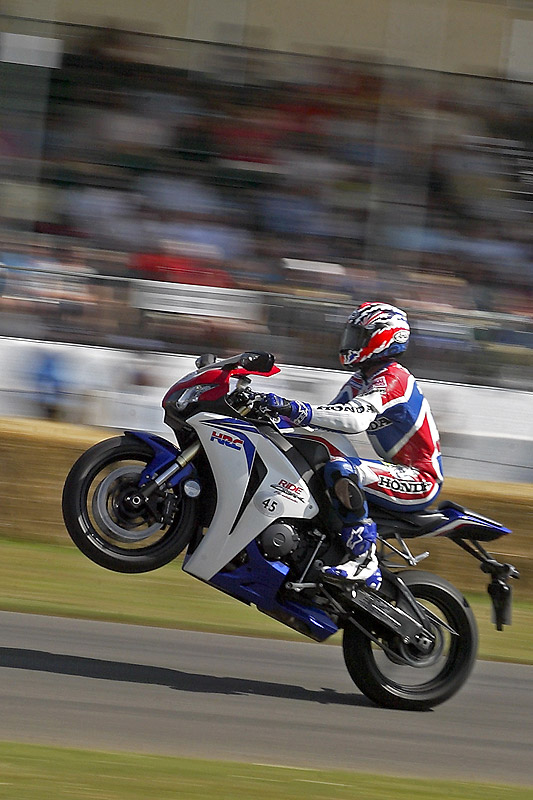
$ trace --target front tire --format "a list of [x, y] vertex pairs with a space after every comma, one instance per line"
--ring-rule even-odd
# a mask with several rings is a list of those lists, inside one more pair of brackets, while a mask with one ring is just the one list
[[[457, 635], [452, 634], [442, 626], [432, 623], [436, 639], [433, 650], [425, 656], [416, 651], [410, 652], [397, 637], [385, 635], [376, 628], [373, 632], [375, 636], [408, 660], [409, 664], [391, 654], [387, 654], [351, 623], [347, 621], [343, 637], [343, 650], [346, 666], [353, 681], [364, 694], [378, 705], [391, 708], [414, 710], [426, 710], [446, 701], [462, 687], [471, 672], [477, 653], [477, 626], [472, 612], [466, 600], [456, 588], [444, 579], [427, 572], [406, 571], [401, 573], [401, 578], [418, 601], [455, 631]], [[402, 601], [398, 598], [398, 604], [403, 607]]]
[[93, 562], [110, 570], [123, 573], [141, 573], [156, 569], [170, 562], [187, 546], [196, 528], [195, 501], [184, 495], [175, 495], [170, 490], [170, 498], [174, 509], [170, 523], [163, 523], [148, 506], [136, 510], [128, 505], [128, 493], [136, 489], [142, 472], [155, 455], [150, 447], [134, 436], [124, 435], [98, 443], [83, 454], [72, 467], [65, 482], [62, 499], [63, 516], [68, 533], [75, 544]]

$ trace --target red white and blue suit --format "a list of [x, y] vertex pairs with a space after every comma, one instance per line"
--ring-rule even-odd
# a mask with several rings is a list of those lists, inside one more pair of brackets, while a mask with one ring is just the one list
[[368, 499], [380, 506], [408, 511], [418, 511], [428, 506], [438, 495], [443, 479], [439, 434], [428, 403], [412, 374], [394, 359], [356, 371], [330, 404], [318, 406], [301, 404], [302, 414], [296, 423], [352, 434], [366, 431], [370, 441], [380, 460], [371, 460], [333, 456], [326, 469], [326, 474], [336, 469], [346, 475], [342, 462], [353, 469]]

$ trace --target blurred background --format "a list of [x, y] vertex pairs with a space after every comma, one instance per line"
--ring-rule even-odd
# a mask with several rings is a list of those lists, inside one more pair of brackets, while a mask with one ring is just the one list
[[489, 0], [304, 0], [180, 0], [151, 2], [117, 0], [110, 20], [104, 2], [0, 1], [0, 336], [4, 367], [0, 407], [15, 414], [21, 385], [35, 392], [34, 413], [53, 418], [65, 417], [73, 365], [57, 347], [11, 350], [12, 340], [98, 346], [129, 352], [128, 371], [106, 374], [98, 366], [75, 377], [87, 387], [110, 381], [136, 391], [155, 383], [170, 385], [142, 354], [226, 354], [252, 348], [272, 350], [281, 363], [336, 369], [339, 331], [353, 306], [366, 299], [386, 300], [407, 309], [414, 333], [406, 362], [419, 378], [524, 391], [533, 391], [533, 9], [530, 2]]

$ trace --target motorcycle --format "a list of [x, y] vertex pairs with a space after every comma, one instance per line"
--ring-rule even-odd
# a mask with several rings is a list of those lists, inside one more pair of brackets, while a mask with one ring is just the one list
[[516, 569], [493, 558], [482, 544], [510, 533], [508, 528], [448, 500], [422, 512], [387, 511], [371, 503], [370, 512], [377, 524], [382, 583], [379, 592], [357, 584], [335, 585], [322, 581], [321, 566], [340, 563], [346, 552], [337, 533], [342, 523], [333, 508], [321, 472], [331, 455], [356, 453], [345, 435], [311, 428], [294, 428], [264, 405], [263, 396], [250, 389], [251, 375], [271, 376], [279, 372], [272, 354], [247, 352], [220, 361], [208, 353], [196, 360], [196, 370], [176, 382], [163, 397], [164, 420], [176, 434], [177, 446], [157, 435], [133, 430], [94, 445], [75, 462], [65, 481], [62, 502], [64, 521], [74, 543], [91, 560], [105, 568], [124, 573], [139, 573], [159, 568], [183, 553], [182, 568], [186, 573], [249, 605], [320, 643], [341, 630], [345, 667], [358, 688], [373, 702], [384, 707], [425, 710], [443, 702], [459, 691], [471, 672], [477, 653], [477, 624], [468, 602], [451, 583], [429, 572], [414, 569], [428, 554], [413, 555], [407, 541], [435, 536], [445, 537], [477, 558], [490, 579], [489, 588], [497, 630], [510, 623], [511, 591], [508, 580], [519, 576]]

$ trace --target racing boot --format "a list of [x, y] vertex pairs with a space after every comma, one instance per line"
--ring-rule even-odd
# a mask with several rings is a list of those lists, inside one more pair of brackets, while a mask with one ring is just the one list
[[341, 531], [341, 537], [351, 554], [352, 558], [336, 566], [323, 566], [321, 571], [323, 580], [334, 583], [356, 582], [363, 583], [368, 588], [379, 590], [382, 582], [382, 577], [376, 553], [376, 545], [377, 531], [375, 523], [371, 519], [367, 518], [360, 521], [358, 525], [351, 527], [344, 527]]

